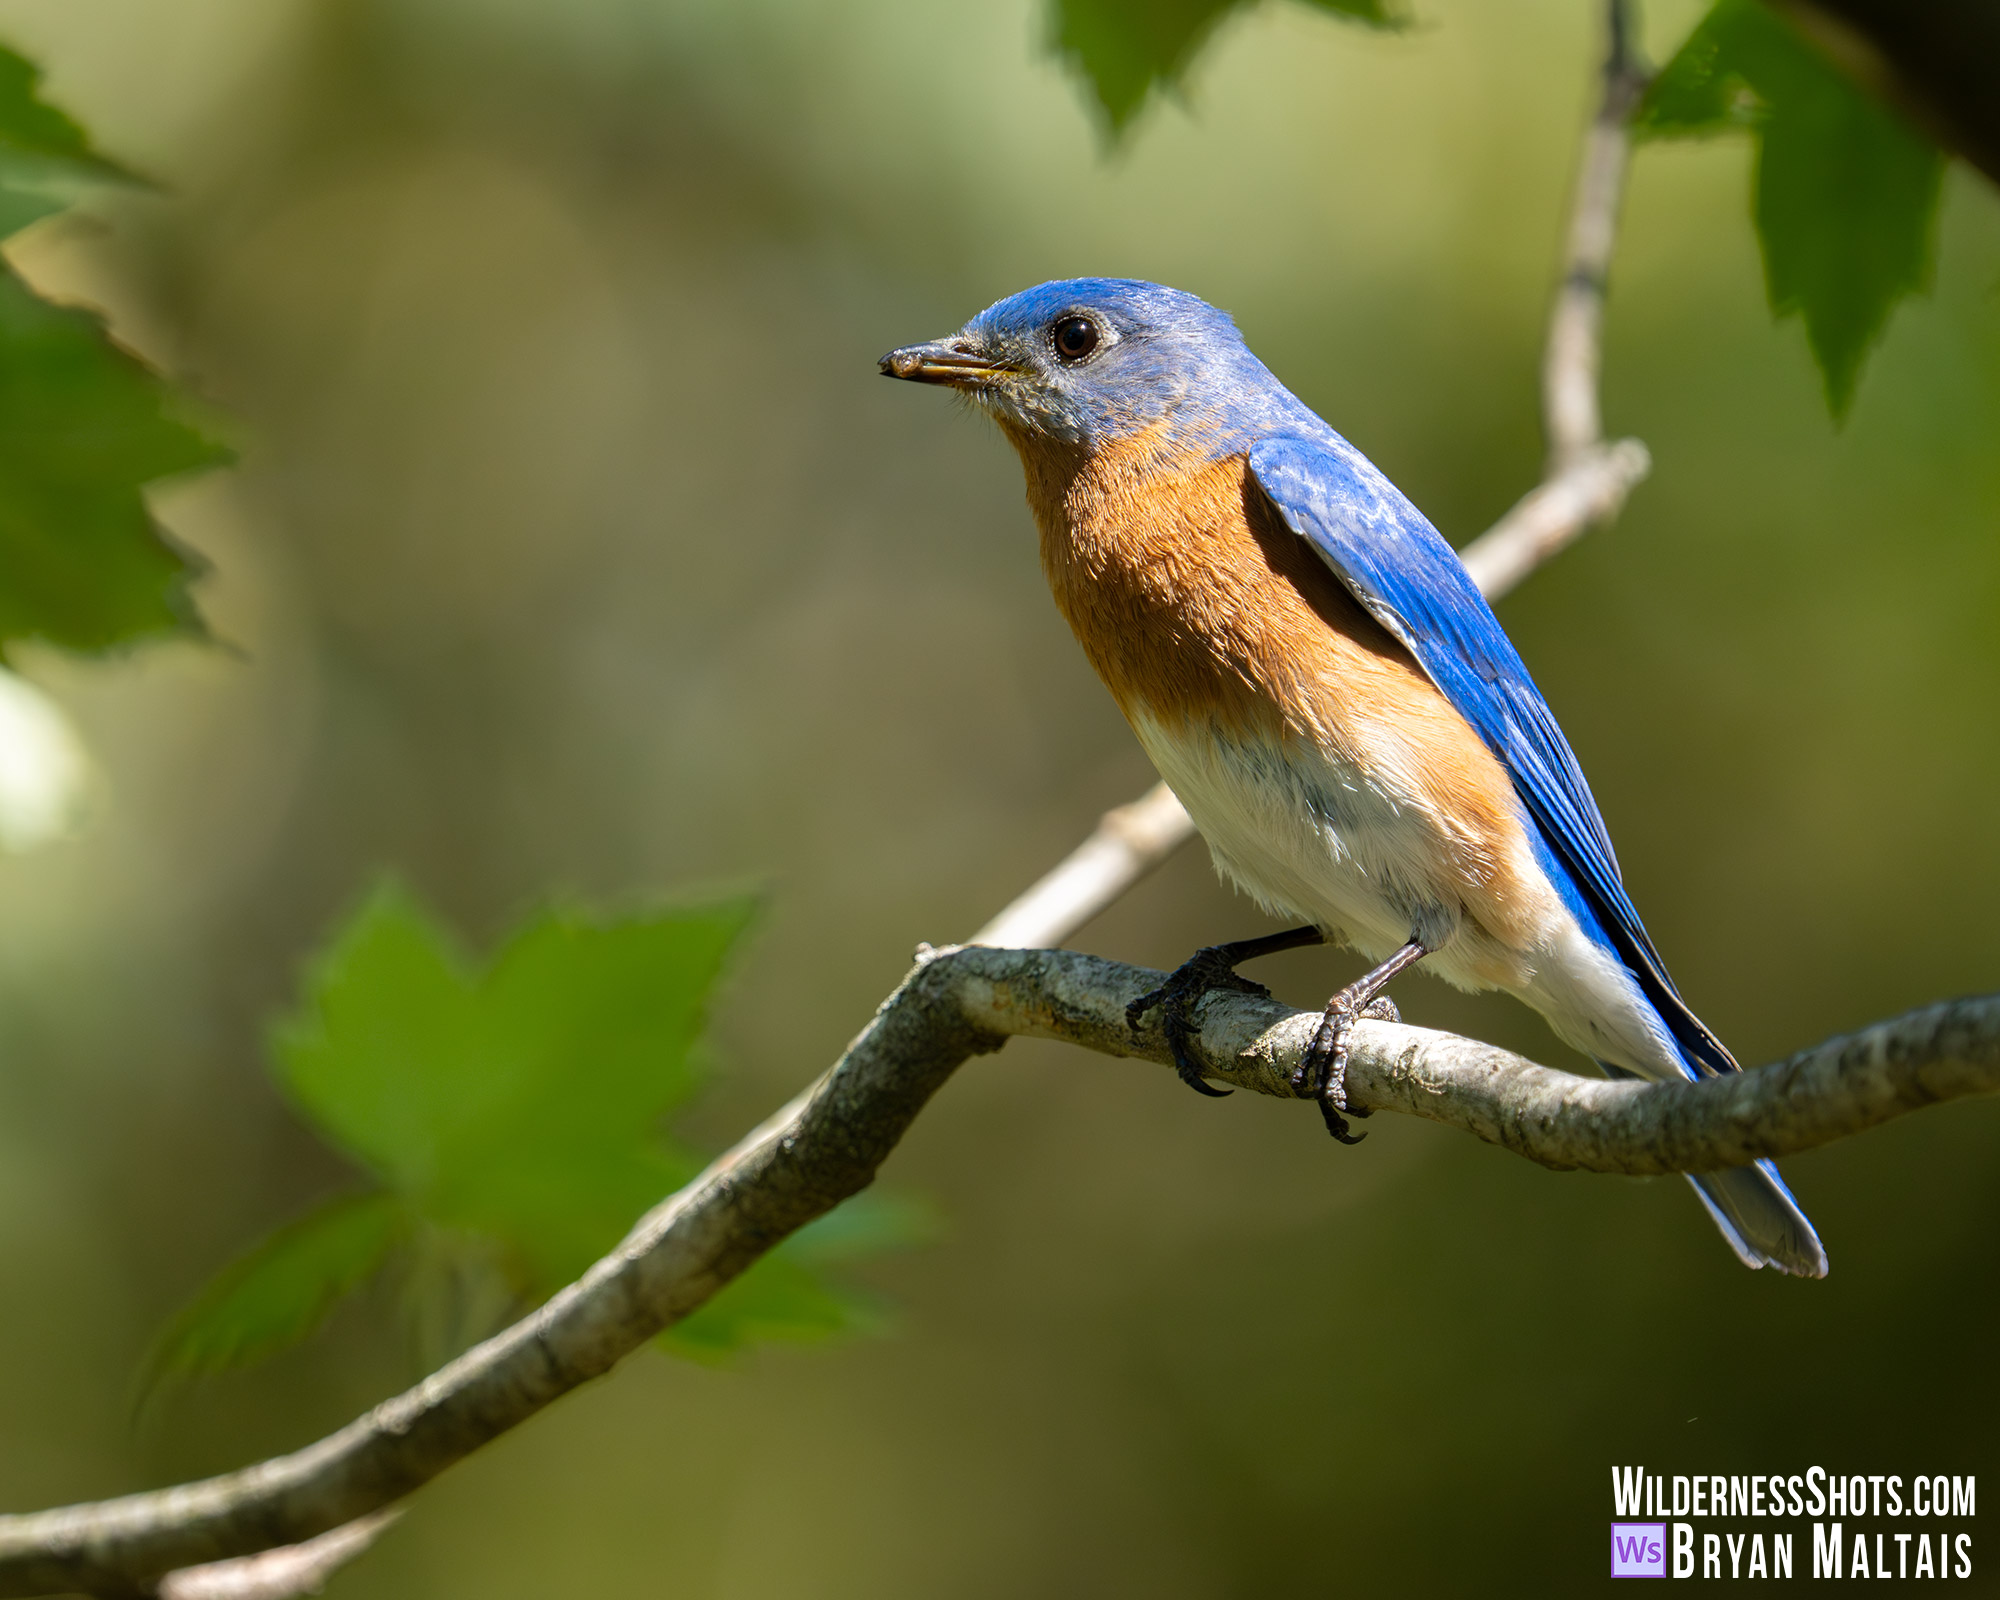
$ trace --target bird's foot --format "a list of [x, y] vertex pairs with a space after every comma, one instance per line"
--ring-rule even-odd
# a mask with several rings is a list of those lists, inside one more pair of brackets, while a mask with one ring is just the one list
[[1234, 1091], [1213, 1088], [1205, 1081], [1191, 1044], [1200, 1031], [1193, 1014], [1201, 999], [1211, 990], [1224, 989], [1268, 998], [1271, 992], [1263, 985], [1241, 975], [1234, 968], [1229, 947], [1217, 946], [1200, 949], [1170, 975], [1165, 984], [1133, 1001], [1126, 1009], [1127, 1025], [1136, 1032], [1145, 1013], [1157, 1006], [1161, 1011], [1161, 1021], [1179, 1076], [1194, 1090], [1209, 1097], [1225, 1097]]
[[1291, 1086], [1296, 1096], [1316, 1099], [1331, 1137], [1347, 1145], [1359, 1144], [1366, 1136], [1352, 1131], [1346, 1117], [1364, 1119], [1373, 1114], [1366, 1108], [1348, 1106], [1344, 1083], [1349, 1050], [1348, 1032], [1359, 1019], [1401, 1022], [1399, 1010], [1385, 994], [1362, 1000], [1359, 985], [1352, 985], [1336, 994], [1328, 1005], [1298, 1068], [1291, 1077]]

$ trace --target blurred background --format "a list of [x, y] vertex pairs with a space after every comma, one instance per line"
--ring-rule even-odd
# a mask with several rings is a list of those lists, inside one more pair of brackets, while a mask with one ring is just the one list
[[[1427, 0], [1399, 38], [1274, 4], [1229, 27], [1192, 82], [1108, 159], [1030, 0], [947, 7], [895, 0], [0, 0], [0, 35], [47, 66], [48, 93], [164, 192], [104, 199], [10, 247], [43, 290], [109, 308], [117, 333], [215, 405], [241, 466], [158, 491], [164, 522], [214, 564], [198, 598], [223, 645], [25, 664], [73, 715], [98, 771], [90, 825], [0, 872], [0, 1503], [19, 1510], [215, 1472], [306, 1441], [410, 1380], [412, 1356], [381, 1305], [351, 1306], [311, 1345], [132, 1417], [131, 1374], [158, 1325], [225, 1259], [344, 1180], [268, 1083], [261, 1039], [325, 929], [389, 866], [483, 947], [539, 899], [758, 882], [770, 903], [714, 1029], [725, 1073], [693, 1130], [719, 1148], [821, 1070], [901, 975], [916, 941], [962, 938], [1152, 776], [1046, 597], [1012, 452], [977, 418], [875, 374], [874, 358], [1039, 279], [1093, 272], [1168, 280], [1234, 310], [1253, 348], [1462, 543], [1538, 475], [1535, 363], [1598, 38], [1585, 0]], [[1834, 1262], [1817, 1285], [1742, 1271], [1680, 1183], [1550, 1174], [1445, 1129], [1378, 1118], [1361, 1149], [1337, 1149], [1305, 1106], [1197, 1100], [1157, 1070], [1021, 1042], [964, 1070], [915, 1127], [884, 1180], [936, 1202], [944, 1236], [865, 1273], [900, 1310], [888, 1336], [698, 1367], [647, 1353], [443, 1479], [331, 1592], [351, 1596], [1290, 1596], [1352, 1591], [1567, 1593], [1602, 1581], [1612, 1462], [1670, 1472], [1993, 1470], [2000, 1107], [1959, 1103], [1787, 1164]], [[1501, 607], [1593, 779], [1637, 900], [1691, 1001], [1747, 1063], [1937, 997], [1999, 988], [2000, 204], [1960, 167], [1948, 179], [1936, 292], [1898, 312], [1843, 431], [1829, 425], [1799, 329], [1767, 318], [1740, 140], [1641, 152], [1610, 304], [1606, 419], [1651, 446], [1657, 467], [1616, 530], [1590, 536]], [[1080, 947], [1158, 967], [1266, 924], [1190, 849], [1077, 939]], [[1416, 978], [1397, 989], [1406, 1016], [1574, 1066], [1530, 1012]], [[1317, 1005], [1357, 964], [1311, 951], [1260, 968], [1287, 1000]], [[1662, 0], [1647, 35], [1664, 56], [1700, 9]]]

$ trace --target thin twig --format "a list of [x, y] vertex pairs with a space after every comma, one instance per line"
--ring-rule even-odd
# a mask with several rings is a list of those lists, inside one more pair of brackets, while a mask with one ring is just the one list
[[[966, 947], [929, 952], [792, 1116], [766, 1124], [642, 1220], [619, 1248], [530, 1316], [336, 1434], [293, 1454], [198, 1484], [0, 1520], [0, 1597], [80, 1590], [105, 1595], [144, 1593], [167, 1570], [306, 1541], [388, 1505], [616, 1362], [698, 1307], [779, 1240], [864, 1187], [927, 1101], [962, 1062], [1019, 1035], [1065, 1040], [1100, 1053], [1171, 1063], [1158, 1023], [1130, 1029], [1124, 1006], [1162, 981], [1163, 974], [1071, 952]], [[1807, 1149], [1948, 1098], [2000, 1091], [2000, 996], [1941, 1004], [1818, 1046], [1772, 1067], [1690, 1083], [1648, 1084], [1579, 1078], [1460, 1036], [1386, 1023], [1357, 1024], [1346, 1084], [1353, 1103], [1451, 1124], [1549, 1167], [1645, 1174], [1712, 1169]], [[1200, 1005], [1200, 1047], [1210, 1077], [1283, 1098], [1318, 1016], [1218, 990]]]
[[1482, 591], [1490, 597], [1505, 593], [1590, 528], [1613, 520], [1631, 490], [1650, 470], [1650, 458], [1643, 444], [1631, 438], [1589, 448], [1523, 498], [1483, 536], [1460, 551], [1461, 560]]
[[[1598, 394], [1603, 309], [1630, 147], [1628, 126], [1646, 81], [1635, 54], [1628, 0], [1607, 0], [1609, 38], [1598, 110], [1586, 132], [1560, 282], [1545, 341], [1541, 388], [1548, 453], [1544, 479], [1485, 533], [1462, 549], [1461, 558], [1488, 601], [1495, 601], [1591, 527], [1612, 521], [1651, 465], [1645, 446], [1635, 439], [1603, 442]], [[1106, 813], [1094, 831], [1067, 858], [972, 936], [972, 943], [999, 945], [1058, 945], [1071, 937], [1195, 836], [1194, 823], [1164, 783], [1134, 801]]]
[[1543, 388], [1544, 424], [1551, 477], [1599, 446], [1602, 437], [1599, 390], [1602, 320], [1630, 146], [1629, 123], [1647, 82], [1637, 61], [1628, 0], [1607, 0], [1608, 39], [1598, 111], [1586, 133], [1571, 218], [1565, 265], [1544, 346]]
[[243, 1557], [179, 1569], [169, 1574], [158, 1586], [159, 1600], [289, 1600], [320, 1593], [334, 1572], [370, 1548], [382, 1532], [402, 1515], [391, 1507], [350, 1522], [300, 1544], [285, 1545]]
[[1105, 813], [1093, 833], [1062, 862], [990, 920], [967, 942], [998, 947], [1026, 947], [1058, 944], [1115, 901], [1195, 834], [1193, 821], [1167, 784], [1158, 783], [1140, 798]]

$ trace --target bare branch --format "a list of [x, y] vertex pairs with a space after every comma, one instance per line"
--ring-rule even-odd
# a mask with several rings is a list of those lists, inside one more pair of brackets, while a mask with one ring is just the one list
[[1166, 783], [1159, 783], [1138, 799], [1104, 814], [1094, 832], [1057, 866], [976, 932], [969, 943], [1002, 947], [1058, 945], [1125, 892], [1195, 834], [1194, 823]]
[[1565, 263], [1545, 343], [1543, 373], [1544, 427], [1552, 477], [1600, 444], [1602, 433], [1598, 394], [1603, 311], [1630, 148], [1629, 121], [1647, 82], [1635, 59], [1628, 0], [1607, 0], [1608, 37], [1599, 109], [1586, 133], [1572, 211]]
[[[1019, 1035], [1064, 1040], [1102, 1053], [1170, 1063], [1158, 1025], [1129, 1029], [1123, 1009], [1163, 974], [1070, 952], [964, 947], [920, 954], [919, 964], [838, 1062], [788, 1115], [768, 1122], [641, 1221], [619, 1248], [530, 1316], [320, 1443], [233, 1474], [156, 1492], [0, 1520], [0, 1597], [74, 1591], [144, 1595], [169, 1570], [304, 1542], [385, 1507], [619, 1360], [691, 1312], [785, 1236], [864, 1187], [926, 1102], [963, 1061]], [[1358, 1024], [1346, 1081], [1352, 1103], [1453, 1124], [1546, 1166], [1644, 1174], [1717, 1168], [1810, 1148], [1948, 1098], [2000, 1091], [2000, 995], [1930, 1007], [1749, 1073], [1688, 1083], [1607, 1082], [1556, 1071], [1473, 1040], [1395, 1024]], [[1202, 1054], [1213, 1078], [1289, 1098], [1289, 1078], [1318, 1018], [1268, 1001], [1217, 991], [1200, 1008]]]
[[402, 1515], [392, 1507], [336, 1528], [300, 1544], [282, 1546], [249, 1556], [180, 1569], [167, 1575], [158, 1586], [159, 1600], [289, 1600], [320, 1593], [334, 1572], [372, 1546], [379, 1535]]
[[1592, 526], [1608, 522], [1617, 515], [1630, 491], [1650, 470], [1650, 455], [1637, 439], [1626, 439], [1589, 448], [1519, 501], [1493, 528], [1460, 552], [1462, 562], [1483, 592], [1491, 597], [1505, 593]]
[[[1628, 0], [1607, 0], [1608, 44], [1600, 106], [1585, 135], [1563, 269], [1546, 339], [1541, 387], [1549, 459], [1542, 482], [1460, 554], [1487, 600], [1496, 600], [1591, 527], [1611, 521], [1651, 466], [1647, 450], [1637, 439], [1603, 443], [1598, 397], [1602, 315], [1629, 150], [1628, 123], [1647, 81], [1634, 56]], [[1000, 946], [1060, 944], [1116, 901], [1196, 833], [1191, 818], [1162, 783], [1140, 798], [1105, 814], [1095, 831], [1061, 863], [974, 934], [970, 942]]]
[[972, 1024], [929, 984], [907, 981], [793, 1115], [768, 1122], [642, 1220], [619, 1248], [537, 1311], [350, 1425], [307, 1448], [222, 1477], [95, 1504], [0, 1519], [0, 1596], [82, 1591], [111, 1597], [145, 1593], [163, 1572], [304, 1541], [388, 1505], [619, 1360], [700, 1305], [786, 1236], [863, 1187], [932, 1093], [964, 1059], [999, 1042]]

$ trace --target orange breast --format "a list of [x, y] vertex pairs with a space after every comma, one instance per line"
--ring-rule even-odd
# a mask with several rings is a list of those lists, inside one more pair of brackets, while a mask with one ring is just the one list
[[1401, 645], [1365, 612], [1316, 553], [1286, 527], [1255, 485], [1241, 454], [1213, 462], [1165, 459], [1150, 436], [1089, 458], [1037, 440], [1017, 439], [1028, 473], [1029, 499], [1040, 529], [1042, 561], [1055, 598], [1093, 664], [1127, 715], [1142, 707], [1161, 719], [1208, 722], [1223, 733], [1312, 737], [1346, 746], [1353, 712], [1407, 711], [1429, 722], [1442, 716], [1479, 742]]
[[1156, 434], [1087, 457], [1047, 441], [1017, 435], [1050, 586], [1074, 633], [1128, 719], [1147, 717], [1189, 735], [1313, 744], [1329, 758], [1432, 816], [1454, 885], [1437, 885], [1480, 920], [1511, 920], [1491, 896], [1511, 901], [1522, 823], [1518, 799], [1505, 769], [1404, 648], [1367, 614], [1317, 553], [1286, 526], [1254, 483], [1241, 454], [1212, 462], [1164, 453]]

